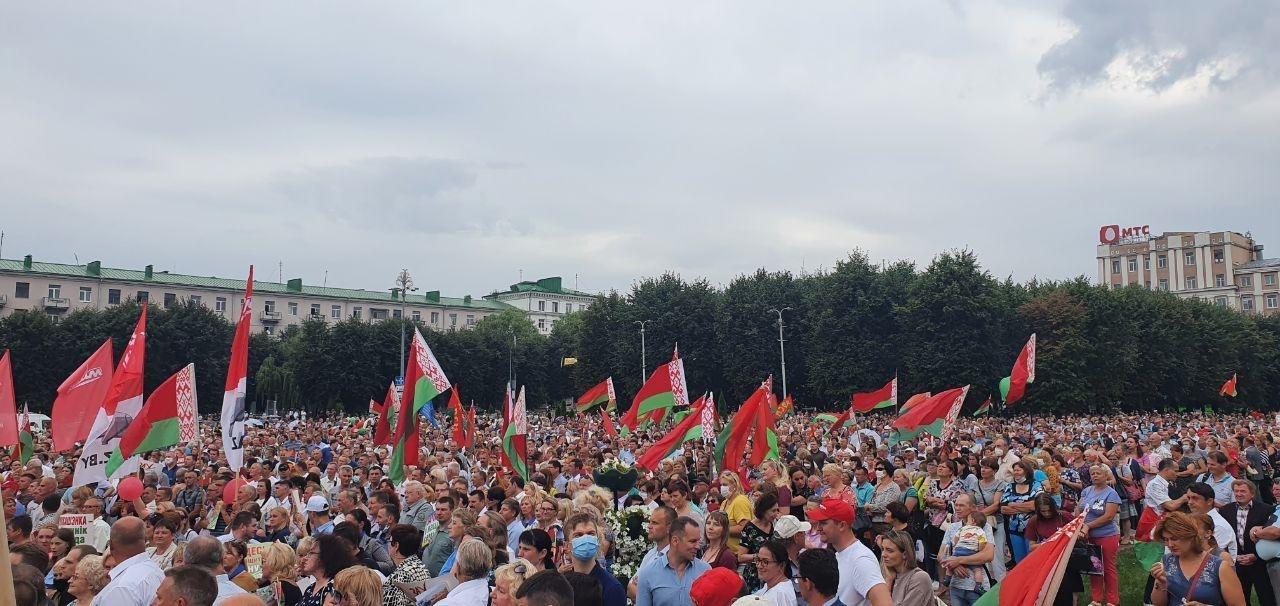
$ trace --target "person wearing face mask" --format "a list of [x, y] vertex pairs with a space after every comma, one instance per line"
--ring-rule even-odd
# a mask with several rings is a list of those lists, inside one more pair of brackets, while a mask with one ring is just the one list
[[882, 535], [887, 529], [885, 518], [886, 507], [891, 503], [898, 502], [901, 496], [901, 489], [894, 480], [890, 471], [891, 467], [887, 460], [881, 459], [875, 461], [874, 473], [875, 479], [874, 491], [871, 499], [865, 506], [866, 511], [870, 513], [874, 532]]
[[619, 581], [608, 571], [599, 565], [597, 558], [600, 546], [595, 519], [590, 513], [580, 512], [570, 516], [566, 522], [566, 528], [569, 529], [571, 550], [570, 567], [572, 571], [588, 575], [596, 579], [602, 588], [602, 599], [600, 603], [604, 606], [626, 606], [626, 593]]
[[753, 516], [753, 508], [750, 500], [744, 493], [741, 481], [736, 472], [727, 470], [720, 474], [720, 490], [723, 497], [720, 509], [729, 517], [729, 534], [728, 545], [731, 550], [736, 550], [740, 544], [741, 534], [746, 524]]

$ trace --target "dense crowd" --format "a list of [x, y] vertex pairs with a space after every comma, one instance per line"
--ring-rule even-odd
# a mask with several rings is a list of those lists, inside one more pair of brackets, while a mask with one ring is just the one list
[[[1264, 605], [1274, 605], [1280, 534], [1273, 511], [1280, 486], [1272, 477], [1280, 467], [1280, 420], [1258, 415], [1130, 415], [961, 419], [947, 442], [929, 435], [896, 444], [884, 416], [859, 417], [849, 428], [833, 428], [795, 411], [778, 421], [779, 456], [737, 472], [716, 468], [712, 442], [691, 441], [653, 470], [642, 470], [630, 491], [610, 491], [599, 478], [622, 474], [665, 430], [653, 426], [619, 438], [603, 433], [598, 415], [553, 418], [529, 414], [528, 482], [502, 468], [496, 419], [480, 419], [474, 448], [458, 449], [445, 429], [423, 426], [421, 460], [398, 485], [389, 479], [389, 449], [374, 446], [366, 424], [343, 418], [274, 420], [248, 432], [245, 464], [237, 475], [226, 466], [216, 422], [203, 422], [201, 440], [149, 455], [138, 473], [143, 494], [127, 501], [111, 485], [72, 487], [77, 451], [51, 452], [41, 435], [28, 462], [4, 458], [3, 499], [17, 603], [91, 606], [266, 604], [285, 606], [692, 605], [924, 606], [973, 604], [1071, 519], [1083, 514], [1083, 563], [1074, 557], [1058, 588], [1057, 604], [1119, 604], [1118, 552], [1136, 539], [1163, 541], [1165, 554], [1151, 569], [1144, 601], [1154, 604], [1244, 604], [1251, 593]], [[1145, 509], [1162, 514], [1149, 537], [1134, 537]]]

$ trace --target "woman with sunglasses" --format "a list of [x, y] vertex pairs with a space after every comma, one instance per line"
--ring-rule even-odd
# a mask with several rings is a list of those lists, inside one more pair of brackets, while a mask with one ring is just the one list
[[789, 558], [785, 543], [775, 540], [770, 540], [762, 545], [754, 560], [754, 566], [758, 576], [763, 585], [755, 594], [764, 598], [775, 606], [796, 606], [797, 602], [795, 587], [790, 577]]

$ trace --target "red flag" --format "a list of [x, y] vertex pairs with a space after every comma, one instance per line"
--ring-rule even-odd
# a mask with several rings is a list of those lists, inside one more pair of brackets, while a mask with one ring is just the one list
[[1220, 389], [1220, 395], [1234, 397], [1237, 395], [1237, 376], [1234, 372], [1233, 375], [1229, 380], [1224, 383]]
[[379, 415], [381, 412], [381, 405], [375, 400], [371, 398], [369, 404], [369, 413], [375, 415]]
[[393, 443], [393, 439], [389, 420], [395, 406], [396, 394], [395, 386], [393, 382], [389, 387], [384, 401], [379, 410], [379, 416], [375, 425], [375, 431], [373, 441], [374, 445], [389, 445]]
[[19, 444], [19, 436], [18, 421], [9, 350], [5, 350], [0, 357], [0, 447]]
[[[699, 405], [678, 424], [665, 436], [642, 453], [636, 458], [635, 467], [651, 470], [655, 470], [660, 462], [672, 453], [686, 441], [701, 436], [702, 408], [707, 405], [705, 399], [699, 399]], [[698, 433], [690, 434], [697, 428]]]
[[72, 449], [77, 441], [83, 441], [87, 438], [102, 402], [111, 383], [113, 364], [113, 353], [112, 342], [108, 337], [99, 349], [66, 378], [58, 389], [58, 395], [52, 407], [50, 427], [55, 452]]
[[1004, 579], [991, 591], [997, 595], [999, 606], [1046, 606], [1053, 603], [1078, 533], [1083, 522], [1083, 516], [1077, 516], [1039, 546], [1008, 572]]
[[772, 385], [772, 377], [768, 377], [763, 388], [766, 390], [765, 405], [759, 407], [754, 432], [753, 447], [749, 462], [752, 467], [756, 467], [772, 454], [776, 456], [778, 452], [776, 433], [776, 419], [775, 414], [776, 398], [771, 389]]
[[834, 422], [828, 430], [828, 433], [843, 433], [846, 424], [850, 419], [852, 411], [851, 409], [847, 409], [836, 417]]
[[248, 346], [252, 320], [253, 281], [254, 267], [250, 264], [244, 300], [236, 326], [224, 388], [223, 404], [221, 414], [221, 428], [224, 451], [230, 469], [234, 473], [239, 471], [243, 462], [246, 429], [245, 402], [247, 392]]
[[1149, 507], [1143, 510], [1137, 525], [1134, 536], [1135, 540], [1143, 542], [1148, 542], [1152, 541], [1151, 532], [1159, 521], [1164, 517], [1163, 512], [1159, 513]]
[[[476, 416], [474, 402], [473, 402], [467, 414], [466, 424], [466, 433], [470, 436], [474, 436], [476, 432]], [[469, 440], [469, 447], [470, 445], [473, 440]]]
[[746, 442], [752, 431], [754, 422], [759, 409], [767, 405], [766, 400], [766, 387], [763, 383], [748, 399], [725, 427], [717, 440], [717, 455], [721, 469], [734, 471], [741, 477], [745, 477], [741, 465], [746, 449]]
[[453, 414], [453, 418], [452, 437], [456, 444], [461, 448], [471, 447], [470, 436], [465, 427], [465, 419], [466, 413], [462, 407], [458, 393], [458, 384], [454, 383], [451, 388], [451, 394], [449, 402], [449, 407]]
[[604, 433], [609, 436], [614, 437], [618, 437], [618, 432], [607, 410], [601, 410], [602, 422], [602, 428]]
[[1011, 371], [1010, 376], [1001, 381], [1001, 389], [1005, 407], [1010, 406], [1022, 398], [1025, 393], [1027, 385], [1035, 382], [1036, 354], [1036, 336], [1034, 332], [1022, 349]]
[[890, 408], [897, 405], [897, 377], [894, 377], [880, 389], [870, 392], [853, 394], [851, 398], [851, 405], [854, 412], [864, 413], [879, 408]]

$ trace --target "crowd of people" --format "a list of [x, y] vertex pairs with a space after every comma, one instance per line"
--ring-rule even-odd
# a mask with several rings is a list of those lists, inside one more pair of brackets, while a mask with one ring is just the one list
[[[1119, 605], [1118, 553], [1136, 540], [1164, 542], [1165, 556], [1150, 569], [1144, 603], [1244, 605], [1251, 594], [1263, 605], [1276, 605], [1280, 529], [1274, 516], [1280, 464], [1280, 420], [1258, 415], [1160, 414], [960, 419], [946, 442], [932, 435], [896, 442], [884, 415], [857, 418], [851, 426], [835, 429], [798, 410], [778, 420], [778, 455], [755, 466], [719, 469], [711, 442], [689, 441], [624, 491], [604, 488], [600, 471], [627, 469], [666, 429], [650, 426], [620, 437], [604, 433], [598, 415], [554, 418], [529, 414], [527, 481], [502, 467], [496, 419], [480, 418], [473, 448], [459, 449], [445, 429], [423, 424], [420, 461], [394, 483], [387, 446], [374, 446], [368, 430], [346, 418], [278, 419], [248, 432], [244, 468], [233, 474], [222, 454], [216, 422], [203, 422], [200, 440], [148, 454], [138, 473], [143, 494], [127, 501], [111, 486], [71, 486], [77, 451], [53, 452], [40, 434], [28, 461], [4, 457], [3, 500], [17, 604], [86, 606], [207, 605], [351, 606], [774, 605], [970, 606], [1077, 515], [1083, 517], [1078, 549], [1058, 588], [1057, 604]], [[1137, 534], [1145, 510], [1160, 514], [1149, 537]]]

